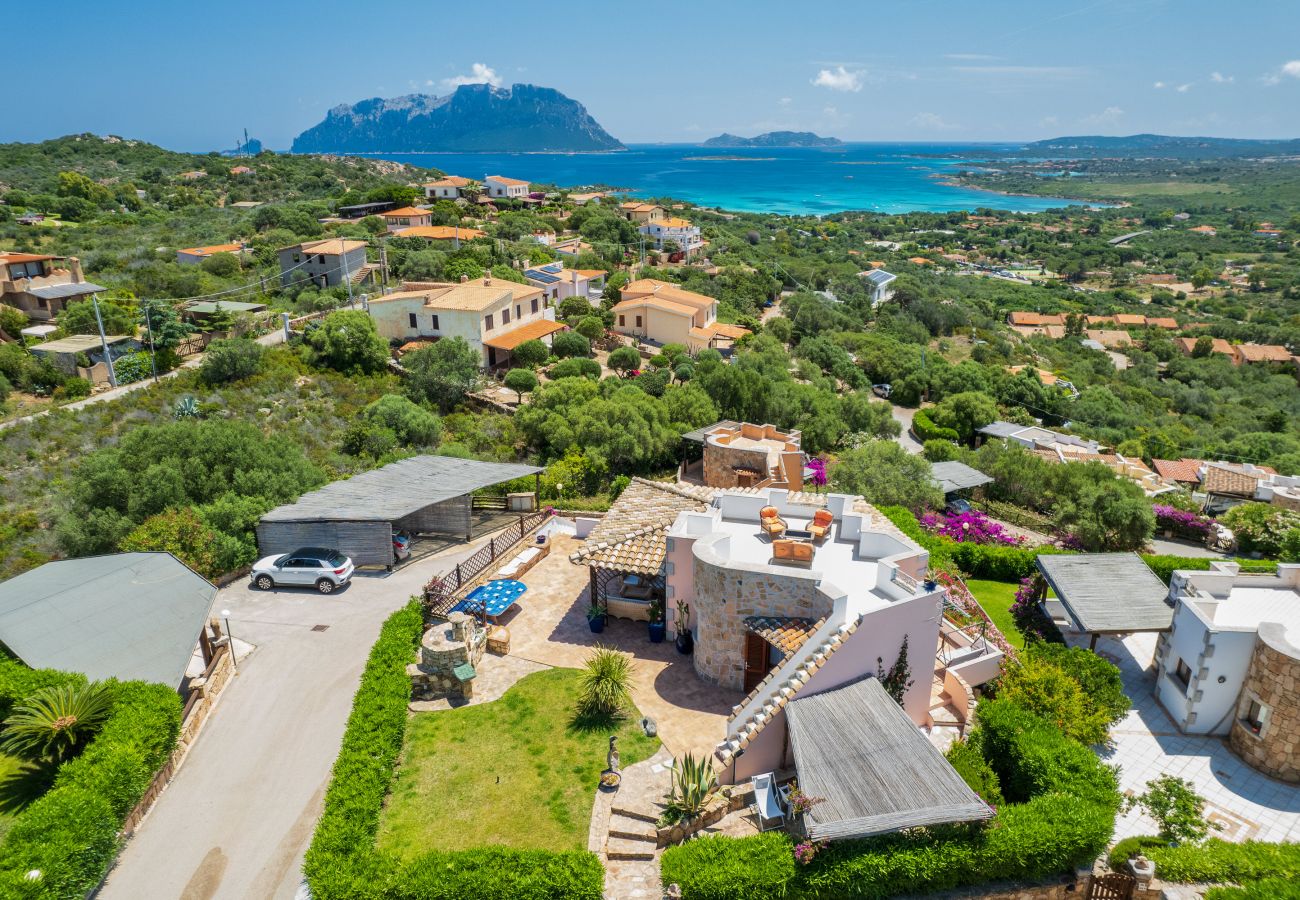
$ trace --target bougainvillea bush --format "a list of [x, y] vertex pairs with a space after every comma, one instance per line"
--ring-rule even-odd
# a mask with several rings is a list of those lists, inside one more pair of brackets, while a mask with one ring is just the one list
[[1171, 506], [1157, 504], [1152, 507], [1156, 520], [1157, 531], [1169, 531], [1178, 537], [1199, 541], [1205, 539], [1213, 524], [1213, 520], [1207, 517]]
[[999, 523], [972, 509], [971, 511], [947, 515], [931, 512], [924, 514], [919, 521], [925, 529], [961, 543], [994, 544], [1009, 546], [1019, 546], [1024, 543], [1024, 539], [1011, 533]]

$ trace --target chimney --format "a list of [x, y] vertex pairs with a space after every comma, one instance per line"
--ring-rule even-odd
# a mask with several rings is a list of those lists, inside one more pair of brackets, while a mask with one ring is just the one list
[[462, 274], [459, 279], [460, 283], [467, 283], [469, 279], [467, 274]]
[[485, 275], [483, 282], [484, 286], [491, 286], [492, 282], [490, 275]]
[[78, 257], [69, 257], [68, 262], [71, 273], [72, 283], [77, 284], [84, 282], [84, 278], [82, 266]]

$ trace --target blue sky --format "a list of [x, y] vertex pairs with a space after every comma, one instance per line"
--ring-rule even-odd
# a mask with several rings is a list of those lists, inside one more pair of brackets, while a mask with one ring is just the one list
[[278, 150], [340, 102], [415, 92], [443, 93], [459, 80], [533, 83], [556, 88], [583, 103], [611, 134], [626, 142], [691, 142], [725, 131], [746, 134], [775, 129], [813, 130], [851, 140], [1025, 140], [1071, 134], [1148, 132], [1249, 137], [1300, 137], [1300, 4], [1291, 0], [985, 0], [860, 0], [856, 2], [701, 0], [681, 6], [571, 0], [554, 5], [516, 2], [436, 3], [233, 0], [205, 8], [144, 0], [127, 3], [64, 0], [55, 16], [42, 4], [21, 4], [6, 14], [7, 34], [46, 36], [19, 53], [5, 75], [10, 108], [0, 128], [0, 140], [38, 140], [73, 132], [113, 133], [190, 151], [230, 147], [243, 128]]

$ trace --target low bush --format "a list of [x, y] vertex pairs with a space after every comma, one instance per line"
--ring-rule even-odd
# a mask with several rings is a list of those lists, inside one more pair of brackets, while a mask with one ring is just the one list
[[936, 424], [925, 410], [919, 410], [913, 415], [912, 430], [916, 438], [923, 443], [932, 440], [942, 440], [956, 443], [960, 436], [955, 429], [940, 426]]
[[1285, 878], [1270, 878], [1237, 887], [1213, 887], [1205, 894], [1205, 900], [1300, 900], [1300, 885]]
[[932, 563], [951, 562], [969, 577], [1009, 582], [1018, 581], [1036, 571], [1035, 560], [1040, 553], [1057, 552], [1054, 548], [1023, 548], [988, 544], [962, 543], [925, 531], [911, 512], [903, 507], [883, 506], [879, 511], [909, 537], [931, 553]]
[[792, 842], [784, 833], [771, 832], [739, 840], [716, 835], [690, 841], [665, 850], [661, 863], [661, 880], [665, 885], [675, 883], [683, 888], [683, 897], [689, 900], [733, 900], [740, 897], [749, 900], [776, 900], [790, 895], [788, 888], [795, 875]]
[[1127, 861], [1139, 855], [1149, 855], [1148, 850], [1167, 846], [1167, 842], [1158, 837], [1145, 835], [1126, 838], [1116, 843], [1107, 856], [1107, 862], [1111, 871], [1128, 873]]
[[[178, 694], [167, 686], [138, 682], [114, 683], [114, 708], [98, 734], [80, 755], [59, 767], [51, 788], [18, 815], [0, 847], [0, 897], [83, 897], [101, 881], [118, 849], [117, 832], [175, 746], [180, 727], [181, 706]], [[25, 679], [6, 671], [2, 690]], [[0, 662], [0, 671], [22, 666], [19, 662], [7, 660]], [[29, 880], [26, 875], [34, 869], [42, 873], [38, 880]], [[51, 680], [52, 675], [33, 672], [36, 680]], [[9, 695], [4, 700], [11, 705], [17, 699]]]
[[946, 754], [948, 761], [971, 789], [977, 793], [985, 802], [996, 808], [1001, 806], [1005, 803], [1001, 790], [997, 774], [988, 763], [978, 749], [965, 740], [958, 740], [952, 744]]
[[1175, 847], [1152, 848], [1146, 855], [1155, 863], [1161, 879], [1169, 882], [1239, 884], [1269, 878], [1294, 879], [1300, 875], [1300, 843], [1271, 843], [1252, 841], [1237, 844], [1213, 838], [1199, 844], [1185, 844]]
[[587, 851], [556, 852], [489, 847], [460, 851], [432, 852], [406, 862], [375, 849], [375, 836], [405, 733], [411, 684], [405, 670], [423, 632], [423, 614], [416, 598], [385, 620], [364, 670], [324, 802], [324, 808], [303, 867], [313, 897], [317, 900], [454, 900], [472, 897], [507, 897], [528, 900], [601, 900], [604, 872], [598, 859]]
[[[1210, 569], [1211, 558], [1182, 557], [1169, 555], [1141, 554], [1142, 558], [1152, 570], [1164, 583], [1169, 584], [1173, 570], [1181, 570], [1206, 571]], [[1267, 574], [1276, 571], [1277, 562], [1273, 560], [1257, 560], [1235, 559], [1241, 567], [1241, 573]]]
[[1112, 726], [1122, 719], [1131, 707], [1131, 701], [1124, 692], [1121, 674], [1116, 666], [1097, 654], [1080, 647], [1067, 647], [1061, 644], [1035, 643], [1029, 649], [1029, 654], [1059, 667], [1079, 683], [1090, 704], [1106, 714], [1108, 725]]

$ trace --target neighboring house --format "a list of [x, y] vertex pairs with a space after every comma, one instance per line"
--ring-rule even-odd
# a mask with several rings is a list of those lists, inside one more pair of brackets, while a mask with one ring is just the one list
[[1116, 349], [1132, 345], [1134, 340], [1129, 332], [1112, 329], [1087, 329], [1084, 333], [1086, 337], [1108, 349]]
[[[100, 335], [83, 335], [77, 334], [33, 346], [28, 349], [33, 355], [43, 358], [68, 375], [80, 375], [96, 383], [109, 381], [103, 345], [107, 344], [113, 359], [117, 359], [140, 347], [135, 337], [124, 335], [109, 335], [101, 340]], [[83, 355], [92, 364], [87, 367], [79, 364], [77, 359]]]
[[207, 173], [199, 170], [180, 173], [178, 177], [184, 180], [191, 181], [198, 180], [206, 177]]
[[52, 561], [0, 583], [0, 643], [27, 666], [82, 673], [90, 680], [142, 680], [181, 689], [218, 589], [167, 552], [134, 552]]
[[627, 219], [638, 224], [646, 224], [663, 220], [668, 217], [666, 211], [661, 207], [654, 204], [633, 201], [620, 204], [620, 210]]
[[383, 218], [390, 233], [413, 227], [425, 227], [431, 225], [431, 213], [427, 210], [409, 206], [387, 211], [378, 214]]
[[455, 248], [459, 250], [460, 242], [486, 237], [486, 232], [477, 229], [455, 226], [429, 225], [399, 229], [394, 236], [405, 238], [420, 238], [433, 242], [451, 242]]
[[1190, 232], [1207, 236], [1212, 237], [1217, 235], [1217, 229], [1212, 226], [1206, 225], [1199, 225], [1189, 229]]
[[870, 270], [857, 273], [867, 282], [870, 292], [871, 302], [873, 307], [889, 300], [892, 296], [893, 292], [890, 286], [897, 277], [881, 268], [874, 267]]
[[1005, 368], [1010, 374], [1017, 375], [1027, 369], [1035, 374], [1041, 383], [1045, 386], [1052, 386], [1058, 384], [1059, 378], [1053, 373], [1039, 368], [1022, 365], [1015, 365]]
[[688, 257], [703, 246], [703, 241], [699, 227], [682, 218], [667, 217], [649, 221], [639, 227], [638, 231], [647, 236], [656, 250], [663, 250], [666, 242], [673, 242]]
[[568, 195], [568, 200], [578, 206], [586, 205], [586, 203], [601, 199], [606, 196], [605, 192], [587, 192], [583, 193], [572, 193]]
[[475, 182], [470, 179], [459, 176], [447, 176], [441, 179], [423, 184], [426, 198], [431, 200], [446, 199], [454, 200], [461, 198], [463, 192]]
[[538, 339], [549, 345], [555, 333], [566, 329], [564, 324], [554, 321], [554, 309], [548, 306], [541, 290], [531, 286], [493, 279], [489, 276], [477, 281], [463, 281], [457, 284], [407, 282], [401, 291], [369, 301], [369, 312], [379, 334], [388, 340], [403, 343], [421, 339], [462, 338], [480, 355], [485, 369], [506, 364], [513, 349], [526, 340]]
[[1004, 439], [1021, 445], [1029, 449], [1045, 449], [1059, 452], [1068, 456], [1075, 456], [1081, 454], [1099, 455], [1100, 446], [1097, 441], [1083, 439], [1076, 436], [1053, 431], [1039, 426], [1027, 426], [1001, 421], [996, 421], [979, 429], [977, 432], [987, 437]]
[[358, 219], [373, 215], [378, 215], [398, 207], [398, 203], [391, 201], [378, 201], [374, 202], [339, 207], [337, 213], [340, 218], [349, 219]]
[[1261, 483], [1278, 474], [1272, 468], [1245, 463], [1207, 462], [1200, 471], [1201, 482], [1200, 487], [1206, 494], [1206, 513], [1212, 515], [1217, 515], [1236, 505], [1255, 499]]
[[1046, 315], [1033, 312], [1021, 311], [1014, 311], [1009, 314], [1008, 321], [1011, 326], [1037, 327], [1046, 326], [1059, 326], [1063, 327], [1066, 323], [1066, 316], [1062, 314], [1054, 314]]
[[1282, 231], [1271, 223], [1265, 222], [1259, 225], [1253, 233], [1255, 236], [1275, 238], [1281, 236]]
[[728, 420], [684, 434], [682, 440], [700, 447], [700, 455], [696, 460], [682, 464], [682, 474], [711, 488], [759, 488], [776, 487], [799, 491], [803, 490], [806, 456], [801, 448], [801, 433], [796, 430], [784, 432], [769, 424], [759, 425]]
[[497, 175], [484, 177], [483, 184], [487, 196], [493, 198], [506, 198], [517, 199], [526, 197], [529, 192], [530, 182]]
[[213, 255], [222, 253], [233, 254], [242, 254], [244, 247], [241, 243], [227, 243], [227, 244], [188, 248], [177, 250], [176, 255], [176, 263], [181, 264], [197, 264]]
[[1292, 362], [1292, 354], [1284, 347], [1276, 345], [1259, 345], [1251, 343], [1233, 345], [1237, 364], [1276, 363], [1286, 364]]
[[1285, 476], [1276, 474], [1260, 482], [1256, 494], [1256, 500], [1294, 511], [1300, 512], [1300, 476]]
[[1238, 563], [1215, 560], [1209, 571], [1175, 570], [1170, 578], [1169, 599], [1174, 603], [1173, 630], [1161, 637], [1156, 650], [1156, 697], [1183, 733], [1225, 735], [1232, 750], [1252, 767], [1289, 783], [1300, 782], [1300, 748], [1294, 738], [1300, 731], [1300, 564], [1279, 564], [1276, 575], [1241, 575]]
[[1152, 464], [1158, 475], [1168, 483], [1194, 490], [1199, 488], [1201, 481], [1200, 471], [1205, 465], [1204, 461], [1191, 458], [1182, 458], [1178, 460], [1153, 459]]
[[231, 175], [239, 176], [253, 173], [252, 168], [241, 165], [232, 168], [230, 171]]
[[713, 346], [717, 339], [733, 340], [748, 331], [734, 326], [724, 326], [716, 323], [717, 301], [713, 298], [682, 289], [676, 285], [653, 279], [640, 279], [625, 286], [621, 292], [621, 301], [612, 308], [615, 318], [614, 331], [657, 345], [672, 343], [684, 345], [692, 354]]
[[[1226, 340], [1221, 338], [1211, 338], [1211, 353], [1226, 356], [1236, 365], [1239, 361], [1234, 346]], [[1175, 346], [1186, 355], [1191, 356], [1195, 348], [1198, 338], [1192, 337], [1179, 337], [1174, 339]]]
[[1038, 451], [1042, 454], [1049, 453], [1055, 454], [1058, 462], [1095, 462], [1100, 463], [1110, 469], [1117, 475], [1132, 481], [1142, 488], [1148, 499], [1177, 489], [1169, 484], [1139, 458], [1128, 458], [1121, 454], [1104, 454], [1077, 452], [1070, 452], [1070, 448], [1066, 448], [1058, 445], [1048, 450]]
[[69, 302], [84, 299], [90, 294], [105, 290], [102, 286], [85, 281], [79, 258], [12, 252], [0, 252], [0, 302], [19, 309], [31, 318], [40, 321], [51, 320], [66, 308]]
[[561, 260], [528, 269], [523, 273], [529, 284], [542, 290], [550, 301], [558, 301], [571, 296], [580, 296], [589, 301], [593, 306], [598, 306], [601, 300], [607, 274], [604, 270], [564, 269]]
[[340, 285], [350, 281], [355, 285], [370, 279], [376, 268], [367, 262], [366, 251], [368, 245], [366, 241], [336, 238], [307, 242], [277, 250], [281, 270], [281, 284], [287, 286], [297, 282], [309, 281], [322, 288]]

